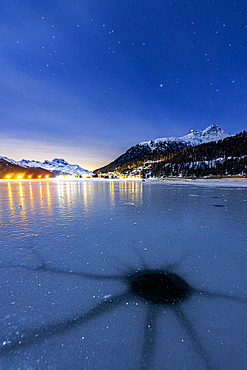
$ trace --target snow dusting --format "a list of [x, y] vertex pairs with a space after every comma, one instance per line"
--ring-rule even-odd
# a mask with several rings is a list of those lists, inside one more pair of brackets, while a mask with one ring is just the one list
[[227, 132], [214, 124], [212, 124], [204, 130], [203, 131], [197, 130], [190, 130], [190, 131], [187, 135], [179, 137], [157, 138], [159, 139], [149, 141], [147, 142], [142, 142], [138, 145], [147, 145], [152, 148], [156, 146], [157, 144], [166, 142], [170, 143], [175, 142], [180, 143], [180, 142], [194, 146], [197, 145], [213, 141], [218, 141], [230, 136], [230, 135], [226, 133]]

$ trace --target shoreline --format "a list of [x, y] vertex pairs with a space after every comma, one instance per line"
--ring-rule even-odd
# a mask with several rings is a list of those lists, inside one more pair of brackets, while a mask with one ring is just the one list
[[240, 187], [247, 188], [247, 178], [243, 177], [229, 177], [227, 178], [204, 178], [200, 179], [178, 178], [170, 178], [158, 179], [160, 178], [154, 179], [149, 179], [145, 181], [164, 183], [169, 184], [193, 185], [204, 186], [202, 185], [213, 186]]
[[211, 186], [234, 187], [238, 187], [247, 188], [247, 178], [243, 177], [227, 177], [223, 178], [204, 178], [200, 179], [180, 178], [159, 178], [137, 179], [133, 179], [129, 178], [125, 179], [117, 179], [93, 178], [67, 178], [31, 179], [0, 179], [0, 183], [5, 183], [9, 182], [16, 183], [23, 182], [27, 183], [31, 183], [58, 182], [56, 183], [65, 182], [86, 182], [90, 181], [121, 182], [132, 182], [154, 183], [174, 185], [182, 185], [205, 186]]

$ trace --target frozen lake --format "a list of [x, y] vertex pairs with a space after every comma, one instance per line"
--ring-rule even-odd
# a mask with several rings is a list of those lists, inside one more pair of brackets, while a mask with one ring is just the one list
[[[40, 369], [65, 370], [94, 369], [207, 370], [246, 369], [247, 359], [247, 226], [247, 188], [240, 183], [233, 187], [230, 183], [223, 186], [217, 185], [156, 182], [81, 180], [83, 181], [0, 182], [0, 275], [1, 298], [0, 307], [0, 370]], [[170, 296], [160, 288], [160, 280], [165, 280]]]

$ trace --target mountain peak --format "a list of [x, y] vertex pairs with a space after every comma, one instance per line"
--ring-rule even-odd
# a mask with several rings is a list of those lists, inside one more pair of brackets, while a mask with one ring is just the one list
[[191, 145], [196, 145], [212, 141], [218, 141], [223, 139], [229, 136], [225, 131], [215, 124], [212, 124], [202, 131], [198, 130], [190, 130], [188, 134], [184, 136], [179, 138], [187, 142]]
[[188, 134], [192, 134], [199, 135], [203, 133], [203, 134], [220, 133], [218, 132], [222, 133], [224, 133], [222, 132], [227, 133], [217, 125], [215, 124], [211, 124], [211, 125], [207, 127], [207, 128], [202, 131], [198, 130], [190, 130]]
[[202, 133], [200, 132], [202, 131], [198, 130], [191, 129], [188, 134], [199, 135]]
[[50, 162], [54, 164], [68, 165], [68, 161], [67, 163], [63, 158], [55, 158]]
[[225, 131], [215, 124], [212, 124], [209, 126], [204, 130], [201, 132], [205, 133], [210, 134], [208, 133], [213, 134], [211, 133], [225, 132]]
[[213, 129], [221, 130], [221, 129], [218, 125], [214, 124], [212, 124], [208, 126], [204, 131], [206, 130]]

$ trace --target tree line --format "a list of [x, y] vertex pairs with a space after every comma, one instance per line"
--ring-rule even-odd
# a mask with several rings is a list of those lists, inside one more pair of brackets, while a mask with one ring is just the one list
[[169, 154], [165, 153], [159, 156], [160, 162], [152, 163], [149, 167], [149, 175], [153, 177], [167, 177], [171, 176], [194, 177], [200, 177], [214, 175], [220, 176], [227, 175], [247, 175], [247, 132], [244, 131], [236, 135], [217, 142], [211, 142], [189, 147], [181, 151]]

